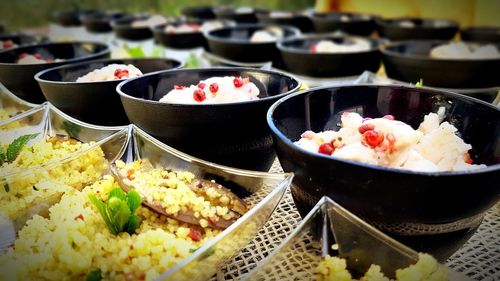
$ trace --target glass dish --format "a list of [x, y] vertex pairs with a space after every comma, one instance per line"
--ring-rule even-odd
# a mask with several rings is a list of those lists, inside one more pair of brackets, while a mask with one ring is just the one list
[[[321, 199], [296, 228], [273, 253], [259, 263], [251, 272], [244, 276], [243, 280], [249, 281], [262, 280], [316, 280], [314, 272], [323, 257], [327, 255], [338, 256], [347, 260], [347, 268], [354, 277], [365, 272], [371, 264], [378, 264], [386, 276], [394, 279], [394, 273], [396, 269], [403, 268], [418, 261], [418, 253], [384, 234], [325, 196]], [[472, 280], [463, 275], [447, 268], [448, 280]], [[337, 247], [332, 250], [334, 242]]]
[[[0, 201], [2, 205], [0, 209], [0, 253], [10, 246], [16, 237], [16, 233], [25, 226], [26, 222], [35, 215], [47, 216], [49, 208], [60, 200], [62, 195], [75, 189], [81, 189], [99, 179], [109, 168], [108, 163], [121, 155], [126, 148], [130, 127], [98, 127], [81, 122], [64, 114], [49, 103], [44, 104], [11, 118], [9, 122], [0, 123], [0, 143], [7, 145], [12, 143], [18, 137], [29, 134], [38, 134], [26, 144], [30, 145], [37, 144], [36, 148], [32, 145], [31, 152], [17, 155], [23, 158], [12, 165], [5, 163], [0, 169]], [[75, 145], [75, 150], [67, 149], [60, 153], [40, 140], [59, 136], [68, 136], [85, 144], [81, 146]], [[54, 138], [53, 143], [61, 140]], [[25, 161], [29, 164], [18, 164]]]
[[33, 104], [25, 101], [19, 98], [10, 91], [0, 82], [0, 123], [9, 122], [10, 118], [20, 113], [29, 110], [39, 105]]
[[161, 275], [158, 280], [207, 280], [212, 276], [234, 255], [249, 242], [266, 222], [274, 210], [294, 178], [292, 173], [276, 174], [237, 169], [215, 164], [192, 157], [168, 146], [150, 136], [133, 125], [131, 150], [122, 158], [127, 162], [139, 159], [148, 159], [155, 165], [170, 169], [174, 171], [179, 170], [189, 171], [194, 174], [196, 178], [212, 179], [230, 189], [249, 205], [249, 210], [233, 224], [201, 247], [192, 254]]

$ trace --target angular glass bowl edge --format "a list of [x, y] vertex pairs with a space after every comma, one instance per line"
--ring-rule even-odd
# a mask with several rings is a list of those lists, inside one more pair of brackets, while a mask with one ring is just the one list
[[11, 107], [15, 109], [16, 113], [12, 117], [2, 120], [0, 120], [0, 124], [8, 122], [15, 116], [22, 112], [24, 112], [36, 107], [40, 105], [34, 104], [26, 101], [18, 97], [9, 90], [0, 82], [0, 109], [3, 109]]
[[[294, 178], [292, 173], [277, 174], [237, 169], [216, 164], [193, 157], [170, 147], [155, 139], [134, 125], [132, 125], [132, 140], [129, 151], [121, 157], [126, 161], [148, 158], [153, 163], [174, 170], [184, 170], [192, 172], [197, 177], [204, 178], [214, 176], [225, 182], [232, 182], [243, 188], [248, 192], [254, 195], [258, 192], [262, 192], [263, 199], [258, 199], [250, 210], [229, 227], [208, 242], [193, 253], [159, 276], [157, 280], [206, 280], [215, 274], [221, 267], [226, 262], [253, 239], [262, 226], [266, 223]], [[267, 188], [262, 187], [267, 184]]]
[[[388, 236], [362, 220], [326, 196], [324, 196], [300, 223], [294, 231], [267, 257], [258, 263], [252, 271], [243, 276], [242, 280], [250, 281], [261, 280], [294, 280], [294, 278], [307, 278], [314, 281], [314, 270], [324, 255], [340, 256], [347, 259], [349, 268], [355, 267], [360, 272], [365, 272], [371, 264], [381, 265], [382, 270], [387, 276], [392, 278], [396, 269], [405, 267], [418, 261], [418, 253]], [[471, 279], [447, 267], [448, 280], [466, 281]], [[306, 270], [301, 271], [298, 263], [311, 263]], [[331, 247], [335, 240], [339, 251], [333, 251]], [[305, 251], [297, 255], [297, 249]], [[309, 245], [304, 245], [304, 240], [308, 241]], [[290, 256], [297, 259], [290, 261]]]

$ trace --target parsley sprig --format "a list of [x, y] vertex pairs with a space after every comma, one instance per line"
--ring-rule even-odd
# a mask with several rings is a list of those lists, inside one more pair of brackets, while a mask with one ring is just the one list
[[128, 232], [129, 234], [133, 234], [140, 224], [142, 220], [135, 213], [141, 202], [140, 196], [135, 190], [131, 190], [127, 195], [120, 187], [114, 187], [111, 191], [107, 200], [103, 202], [94, 194], [89, 194], [89, 199], [91, 202], [98, 210], [112, 234], [117, 235], [122, 232]]

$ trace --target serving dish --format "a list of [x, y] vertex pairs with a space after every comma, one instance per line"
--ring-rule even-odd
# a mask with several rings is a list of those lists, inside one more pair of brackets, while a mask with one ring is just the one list
[[[345, 36], [341, 36], [322, 34], [324, 35], [314, 35], [295, 37], [278, 42], [277, 45], [283, 60], [286, 70], [290, 72], [313, 77], [340, 77], [358, 75], [366, 70], [375, 72], [380, 68], [381, 62], [381, 58], [378, 41], [373, 39], [359, 37]], [[315, 52], [310, 49], [315, 45], [322, 41], [333, 42], [342, 46], [354, 45], [359, 42], [365, 42], [370, 48], [366, 50], [355, 50], [347, 52]]]
[[265, 12], [265, 10], [256, 8], [248, 7], [240, 7], [238, 8], [226, 6], [218, 7], [213, 9], [216, 18], [224, 20], [231, 20], [237, 22], [238, 24], [257, 23], [258, 21], [256, 14], [260, 12]]
[[[250, 24], [240, 24], [234, 27], [229, 27], [216, 29], [204, 34], [205, 38], [207, 39], [210, 51], [215, 54], [231, 60], [243, 62], [259, 62], [272, 61], [276, 64], [281, 63], [279, 53], [276, 47], [276, 42], [280, 40], [301, 34], [299, 30], [293, 27], [272, 25]], [[266, 29], [267, 28], [275, 28], [283, 31], [283, 36], [279, 39], [266, 42], [249, 42], [254, 32]]]
[[[368, 269], [371, 264], [378, 264], [387, 277], [393, 278], [396, 270], [418, 262], [418, 253], [384, 234], [362, 220], [326, 196], [321, 198], [318, 202], [297, 227], [280, 245], [276, 250], [263, 260], [249, 273], [242, 279], [247, 281], [266, 280], [315, 280], [317, 267], [326, 255], [338, 256], [347, 260], [347, 268], [352, 275], [356, 276]], [[447, 268], [446, 269], [449, 280], [471, 280], [463, 275]], [[331, 249], [333, 244], [337, 245], [337, 250]], [[445, 268], [440, 263], [438, 267]]]
[[65, 27], [70, 27], [81, 26], [82, 22], [80, 21], [81, 16], [93, 14], [98, 12], [96, 10], [84, 9], [83, 10], [77, 9], [70, 9], [72, 10], [67, 10], [59, 11], [55, 13], [55, 19], [58, 24]]
[[[292, 189], [292, 195], [300, 214], [305, 215], [323, 195], [327, 195], [351, 211], [387, 233], [410, 244], [415, 249], [432, 253], [440, 260], [446, 259], [473, 233], [488, 209], [497, 202], [500, 186], [494, 179], [500, 174], [499, 158], [497, 149], [500, 112], [498, 108], [479, 100], [458, 94], [431, 89], [392, 85], [348, 85], [315, 88], [284, 97], [270, 108], [266, 119], [272, 131], [277, 155], [283, 169], [296, 175]], [[358, 112], [365, 117], [380, 117], [388, 114], [416, 128], [426, 114], [437, 111], [439, 107], [445, 107], [444, 120], [454, 125], [465, 142], [471, 144], [473, 149], [469, 152], [474, 162], [489, 165], [485, 168], [464, 172], [417, 172], [390, 168], [327, 156], [307, 151], [292, 142], [300, 140], [300, 135], [308, 129], [317, 132], [337, 128], [341, 116], [344, 111]], [[482, 184], [480, 193], [470, 190], [480, 182], [490, 184]]]
[[451, 40], [459, 30], [459, 24], [455, 21], [440, 19], [414, 18], [407, 17], [401, 17], [403, 18], [383, 19], [378, 18], [374, 21], [376, 22], [378, 31], [381, 37], [394, 41], [402, 40], [421, 39], [446, 40]]
[[88, 32], [97, 33], [102, 33], [111, 32], [112, 30], [111, 22], [118, 19], [125, 17], [126, 15], [125, 13], [116, 11], [110, 11], [106, 12], [99, 12], [83, 15], [79, 17], [83, 25]]
[[352, 35], [369, 36], [375, 31], [376, 31], [375, 16], [367, 14], [352, 13], [342, 12], [332, 12], [330, 13], [313, 13], [311, 16], [315, 31], [321, 33], [334, 31], [339, 30]]
[[37, 104], [33, 104], [25, 101], [19, 98], [11, 92], [4, 86], [0, 82], [0, 122], [9, 122], [10, 118], [11, 118], [23, 112], [31, 109], [37, 106]]
[[476, 27], [472, 27], [464, 28], [460, 30], [460, 36], [463, 41], [483, 42], [490, 43], [500, 43], [500, 27], [482, 27], [478, 26]]
[[[110, 57], [110, 49], [106, 44], [90, 42], [67, 42], [65, 43], [46, 43], [24, 46], [6, 50], [0, 52], [0, 82], [19, 97], [29, 102], [36, 103], [42, 103], [45, 99], [37, 83], [33, 78], [36, 73], [45, 69], [75, 62], [81, 62], [96, 59]], [[54, 62], [34, 64], [18, 64], [17, 61], [20, 55], [25, 53], [30, 54], [39, 54], [42, 58], [54, 60]], [[62, 60], [58, 62], [56, 59]]]
[[[0, 144], [10, 144], [19, 137], [34, 134], [28, 142], [29, 146], [41, 142], [32, 151], [33, 156], [44, 154], [41, 159], [32, 158], [27, 154], [19, 157], [28, 157], [17, 164], [18, 168], [3, 163], [0, 171], [2, 208], [0, 213], [2, 226], [16, 232], [24, 227], [27, 221], [36, 215], [46, 216], [49, 207], [58, 202], [62, 195], [92, 183], [103, 175], [107, 167], [107, 160], [111, 161], [120, 155], [125, 148], [128, 132], [127, 127], [101, 127], [89, 125], [65, 115], [49, 103], [44, 104], [13, 117], [6, 122], [0, 122]], [[75, 150], [63, 148], [55, 149], [55, 143], [62, 142], [72, 143], [70, 139], [63, 140], [63, 135], [86, 144], [79, 146], [75, 146]], [[2, 236], [0, 253], [11, 245], [16, 236]], [[53, 154], [49, 154], [48, 147], [41, 143], [44, 140], [54, 143]]]
[[[25, 45], [34, 43], [37, 40], [33, 37], [25, 34], [19, 33], [1, 33], [0, 36], [0, 41], [13, 41], [11, 42], [17, 45]], [[3, 49], [8, 49], [4, 47]], [[1, 46], [0, 50], [2, 50]]]
[[46, 99], [59, 109], [73, 117], [88, 123], [100, 125], [127, 125], [129, 123], [119, 97], [116, 91], [116, 86], [125, 79], [121, 79], [109, 81], [81, 82], [75, 81], [80, 77], [94, 70], [113, 64], [135, 65], [143, 74], [162, 70], [182, 68], [183, 63], [175, 59], [163, 58], [144, 58], [140, 59], [113, 59], [95, 60], [73, 64], [69, 64], [53, 68], [47, 69], [36, 74], [35, 79], [39, 84]]
[[294, 11], [269, 11], [265, 12], [261, 12], [256, 14], [259, 23], [264, 24], [286, 25], [291, 26], [298, 28], [301, 32], [305, 33], [313, 31], [313, 27], [312, 22], [310, 17], [303, 13]]
[[213, 11], [213, 7], [211, 6], [188, 6], [190, 7], [185, 7], [181, 10], [181, 14], [188, 18], [188, 19], [197, 20], [208, 20], [215, 19], [215, 14]]
[[[416, 82], [422, 79], [426, 85], [436, 87], [458, 89], [495, 87], [500, 85], [500, 80], [491, 69], [497, 69], [500, 65], [500, 58], [482, 59], [439, 59], [430, 57], [430, 52], [434, 47], [448, 43], [449, 41], [419, 40], [417, 41], [406, 41], [390, 44], [385, 46], [381, 49], [384, 66], [388, 77], [407, 82]], [[475, 43], [466, 43], [466, 44], [474, 47]], [[494, 45], [499, 49], [500, 45]]]
[[[268, 171], [272, 164], [275, 157], [272, 147], [272, 139], [268, 128], [265, 122], [265, 114], [271, 104], [280, 98], [297, 90], [301, 83], [291, 76], [275, 71], [247, 68], [224, 68], [193, 69], [187, 69], [157, 72], [123, 82], [118, 85], [117, 89], [128, 117], [131, 122], [161, 141], [173, 147], [191, 155], [210, 161], [229, 166], [254, 170]], [[260, 92], [258, 100], [220, 104], [185, 104], [163, 103], [158, 101], [176, 85], [181, 86], [197, 85], [199, 81], [209, 78], [225, 76], [248, 77], [250, 81], [256, 84]]]
[[[134, 41], [138, 41], [145, 40], [153, 38], [153, 33], [151, 29], [156, 25], [165, 24], [169, 20], [157, 15], [156, 16], [142, 15], [132, 15], [130, 16], [126, 16], [115, 20], [110, 23], [112, 27], [114, 32], [118, 38], [128, 40]], [[151, 24], [138, 26], [133, 26], [134, 21], [145, 21], [150, 20], [154, 17], [159, 21], [156, 23], [151, 21]]]

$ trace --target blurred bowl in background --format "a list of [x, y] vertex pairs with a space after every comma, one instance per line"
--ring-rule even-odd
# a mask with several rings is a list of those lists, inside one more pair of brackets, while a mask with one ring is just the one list
[[83, 15], [79, 18], [85, 27], [88, 32], [97, 33], [104, 33], [113, 31], [111, 24], [112, 21], [122, 18], [126, 16], [126, 14], [122, 12], [112, 11], [107, 12], [102, 12]]
[[[0, 43], [4, 43], [0, 45], [0, 51], [4, 49], [8, 49], [19, 46], [25, 45], [32, 44], [36, 42], [36, 38], [22, 33], [4, 33], [0, 34]], [[6, 41], [11, 41], [11, 43], [16, 44], [11, 46], [6, 46], [5, 43], [9, 43]]]
[[190, 7], [186, 7], [181, 10], [181, 14], [188, 18], [188, 19], [197, 20], [207, 20], [216, 19], [215, 14], [212, 6], [188, 6]]
[[376, 29], [375, 18], [373, 15], [365, 14], [354, 13], [340, 12], [333, 12], [329, 13], [314, 13], [311, 17], [316, 32], [329, 32], [339, 30], [349, 34], [363, 36], [367, 36], [373, 33]]
[[93, 14], [98, 12], [95, 10], [91, 10], [87, 9], [83, 10], [75, 9], [71, 9], [73, 10], [67, 10], [59, 11], [55, 13], [55, 19], [58, 24], [65, 27], [70, 27], [81, 26], [82, 24], [81, 19], [80, 21], [81, 16]]
[[500, 43], [500, 27], [469, 27], [460, 30], [461, 39], [464, 41], [470, 41], [488, 43]]
[[265, 12], [267, 10], [248, 7], [241, 7], [237, 8], [229, 7], [217, 7], [213, 9], [216, 18], [224, 20], [230, 20], [234, 21], [238, 23], [257, 23], [258, 21], [257, 17], [257, 13], [261, 12]]
[[[42, 70], [70, 63], [86, 61], [95, 59], [106, 58], [110, 56], [110, 50], [107, 44], [91, 42], [66, 42], [64, 43], [47, 43], [17, 47], [0, 52], [0, 81], [10, 90], [19, 97], [29, 102], [36, 103], [43, 103], [45, 99], [39, 86], [33, 77], [36, 73]], [[24, 54], [38, 54], [44, 59], [49, 59], [54, 61], [45, 63], [22, 64], [17, 63], [19, 57]]]
[[304, 14], [299, 12], [291, 11], [269, 11], [265, 12], [261, 12], [256, 14], [256, 15], [260, 24], [268, 24], [283, 25], [292, 26], [297, 28], [304, 33], [313, 31], [313, 27], [312, 23], [311, 18]]
[[402, 17], [404, 18], [384, 19], [378, 18], [375, 20], [380, 37], [395, 41], [401, 40], [420, 39], [451, 40], [459, 30], [459, 24], [455, 21], [440, 19], [430, 19], [418, 18]]

